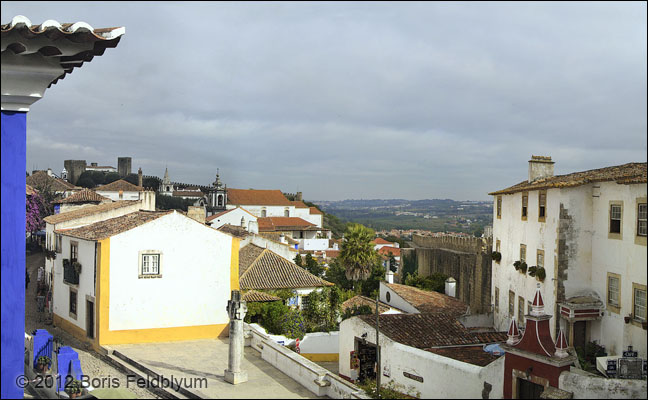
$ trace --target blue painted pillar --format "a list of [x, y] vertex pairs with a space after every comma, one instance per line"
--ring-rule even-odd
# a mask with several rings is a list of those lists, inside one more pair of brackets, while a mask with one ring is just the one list
[[0, 253], [1, 267], [0, 294], [2, 298], [0, 309], [1, 321], [0, 341], [1, 345], [1, 388], [0, 393], [2, 398], [24, 398], [24, 390], [16, 384], [16, 379], [24, 373], [25, 289], [25, 208], [26, 196], [25, 192], [26, 178], [26, 112], [1, 111], [1, 144], [0, 148], [1, 174], [1, 205], [0, 209], [1, 243]]
[[58, 382], [57, 391], [63, 391], [65, 388], [65, 384], [69, 381], [67, 377], [70, 376], [75, 379], [80, 381], [83, 373], [81, 368], [80, 361], [78, 357], [78, 353], [68, 346], [64, 346], [59, 349], [57, 358], [58, 360], [58, 374], [61, 378]]

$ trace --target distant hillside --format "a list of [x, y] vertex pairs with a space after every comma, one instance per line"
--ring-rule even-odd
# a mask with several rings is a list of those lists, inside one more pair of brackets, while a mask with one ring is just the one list
[[321, 211], [323, 214], [323, 228], [330, 229], [334, 238], [341, 238], [346, 230], [347, 226], [350, 223], [342, 220], [336, 216], [332, 214], [327, 213], [321, 209], [318, 205], [310, 202], [304, 201], [306, 205], [314, 207]]

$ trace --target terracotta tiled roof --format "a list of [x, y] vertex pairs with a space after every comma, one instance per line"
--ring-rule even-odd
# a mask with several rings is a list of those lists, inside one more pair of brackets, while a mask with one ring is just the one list
[[296, 206], [294, 207], [297, 208], [310, 208], [302, 201], [290, 201], [292, 205]]
[[248, 236], [248, 233], [246, 229], [242, 227], [229, 224], [225, 224], [218, 228], [217, 229], [217, 230], [231, 235], [238, 238], [244, 238]]
[[[364, 296], [358, 295], [347, 300], [341, 304], [341, 311], [345, 312], [347, 308], [352, 308], [355, 306], [357, 307], [364, 306], [362, 305], [371, 307], [375, 314], [375, 302], [376, 301]], [[385, 303], [379, 301], [379, 313], [383, 313], [388, 311], [392, 308]]]
[[454, 315], [463, 315], [467, 310], [468, 306], [461, 301], [453, 297], [433, 291], [427, 291], [406, 285], [391, 283], [385, 283], [385, 285], [422, 313], [438, 312], [443, 311], [448, 312]]
[[203, 197], [204, 193], [201, 191], [174, 191], [171, 196], [178, 197]]
[[319, 230], [316, 225], [297, 217], [265, 217], [257, 219], [259, 231], [281, 231], [304, 230]]
[[394, 257], [400, 257], [400, 248], [393, 247], [389, 246], [385, 246], [381, 248], [378, 251], [379, 254], [388, 256], [390, 252]]
[[265, 249], [253, 244], [248, 244], [239, 250], [239, 275], [243, 274], [248, 268], [261, 254]]
[[243, 289], [271, 289], [292, 288], [290, 289], [329, 286], [335, 285], [312, 274], [288, 260], [267, 249], [262, 249], [261, 254], [245, 269], [241, 267], [241, 257], [239, 253], [239, 260], [240, 287]]
[[323, 215], [323, 214], [320, 210], [315, 207], [309, 207], [310, 212], [308, 212], [312, 215]]
[[283, 300], [279, 297], [267, 293], [261, 292], [254, 290], [247, 290], [243, 295], [243, 300], [247, 302], [264, 302], [279, 301]]
[[[259, 236], [261, 236], [274, 242], [279, 243], [280, 243], [280, 238], [281, 232], [259, 232]], [[295, 240], [288, 236], [284, 236], [284, 240], [285, 240], [287, 245], [292, 245], [299, 244], [299, 242]]]
[[75, 186], [68, 182], [59, 178], [49, 176], [46, 171], [36, 171], [31, 175], [26, 178], [26, 183], [36, 189], [41, 189], [49, 186], [53, 191], [58, 192], [66, 191], [71, 190], [76, 188]]
[[446, 357], [478, 366], [485, 366], [498, 359], [500, 357], [484, 351], [483, 346], [479, 345], [480, 346], [466, 346], [445, 348], [427, 349], [427, 351]]
[[163, 211], [138, 211], [118, 217], [113, 218], [103, 221], [98, 222], [78, 228], [68, 230], [54, 231], [65, 235], [87, 240], [99, 240], [111, 237], [120, 233], [125, 232], [139, 226], [174, 212], [173, 210], [167, 210]]
[[325, 254], [326, 258], [336, 258], [339, 256], [340, 250], [325, 250]]
[[[505, 332], [472, 332], [464, 327], [455, 317], [447, 313], [424, 313], [420, 314], [383, 314], [379, 315], [380, 332], [393, 340], [405, 345], [421, 349], [428, 349], [437, 347], [506, 342], [507, 337]], [[375, 315], [362, 315], [358, 317], [371, 326], [375, 327], [376, 319]]]
[[97, 187], [94, 191], [104, 191], [117, 192], [122, 191], [126, 192], [141, 191], [144, 189], [143, 188], [132, 184], [124, 179], [120, 179], [108, 184]]
[[44, 221], [51, 224], [55, 224], [91, 215], [116, 209], [133, 205], [139, 203], [138, 199], [129, 201], [117, 201], [110, 203], [106, 203], [90, 206], [86, 206], [81, 208], [66, 212], [48, 216], [49, 217], [44, 218]]
[[563, 175], [554, 176], [537, 180], [531, 183], [524, 181], [508, 188], [490, 193], [488, 195], [512, 194], [517, 192], [535, 190], [554, 188], [562, 188], [573, 187], [595, 182], [615, 181], [620, 184], [629, 184], [644, 183], [648, 182], [647, 175], [647, 163], [629, 163], [623, 165], [608, 167]]
[[240, 205], [253, 205], [276, 206], [291, 206], [292, 204], [283, 194], [280, 190], [275, 190], [235, 189], [227, 188], [227, 200], [229, 204]]
[[81, 67], [83, 63], [91, 61], [93, 57], [102, 55], [106, 48], [112, 48], [116, 47], [125, 31], [125, 27], [117, 27], [96, 29], [84, 22], [68, 23], [60, 23], [51, 19], [39, 25], [33, 25], [29, 19], [23, 16], [15, 16], [10, 23], [1, 25], [2, 44], [16, 53], [23, 55], [31, 55], [39, 52], [48, 57], [48, 60], [56, 66], [62, 68], [63, 72], [50, 83], [48, 87], [62, 79], [75, 68]]
[[86, 188], [73, 194], [63, 199], [53, 202], [56, 203], [62, 204], [75, 203], [98, 202], [111, 201], [110, 199], [100, 195], [94, 191]]
[[382, 238], [379, 237], [372, 241], [372, 243], [377, 244], [393, 245], [393, 243], [386, 240]]

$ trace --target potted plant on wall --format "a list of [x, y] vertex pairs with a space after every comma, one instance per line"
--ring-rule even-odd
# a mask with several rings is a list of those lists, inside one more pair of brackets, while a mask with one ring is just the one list
[[497, 251], [493, 251], [491, 254], [492, 260], [498, 263], [500, 262], [502, 257], [501, 253]]
[[51, 358], [48, 356], [39, 356], [37, 360], [37, 366], [36, 368], [38, 372], [42, 373], [48, 370], [49, 369], [49, 365], [51, 362]]
[[546, 277], [546, 272], [544, 267], [538, 267], [535, 272], [536, 279], [539, 281], [544, 281], [544, 280]]
[[532, 266], [528, 268], [528, 275], [535, 278], [537, 270], [537, 266]]
[[523, 274], [526, 274], [527, 270], [527, 263], [523, 261], [522, 260], [519, 267], [519, 271]]
[[624, 320], [626, 324], [629, 324], [632, 318], [632, 316], [633, 315], [629, 314], [628, 315], [624, 317]]
[[79, 275], [81, 271], [81, 267], [82, 267], [80, 263], [79, 262], [75, 260], [76, 261], [72, 261], [71, 265], [74, 269], [77, 275]]
[[65, 388], [65, 392], [69, 395], [70, 398], [74, 398], [78, 397], [82, 394], [83, 388], [82, 384], [79, 380], [74, 379], [68, 383]]
[[520, 260], [513, 262], [513, 265], [517, 272], [518, 271], [519, 271], [521, 263], [521, 261]]

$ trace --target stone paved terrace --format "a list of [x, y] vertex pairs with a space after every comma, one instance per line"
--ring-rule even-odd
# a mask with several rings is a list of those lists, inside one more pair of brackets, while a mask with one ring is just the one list
[[105, 347], [116, 351], [159, 374], [170, 379], [172, 374], [175, 379], [190, 378], [207, 378], [207, 387], [185, 388], [194, 394], [202, 398], [318, 398], [316, 395], [282, 372], [262, 359], [259, 353], [250, 347], [245, 347], [244, 358], [242, 366], [248, 373], [248, 381], [238, 385], [233, 385], [224, 381], [224, 371], [227, 367], [228, 359], [228, 339], [206, 339], [202, 340], [138, 344], [111, 345]]

